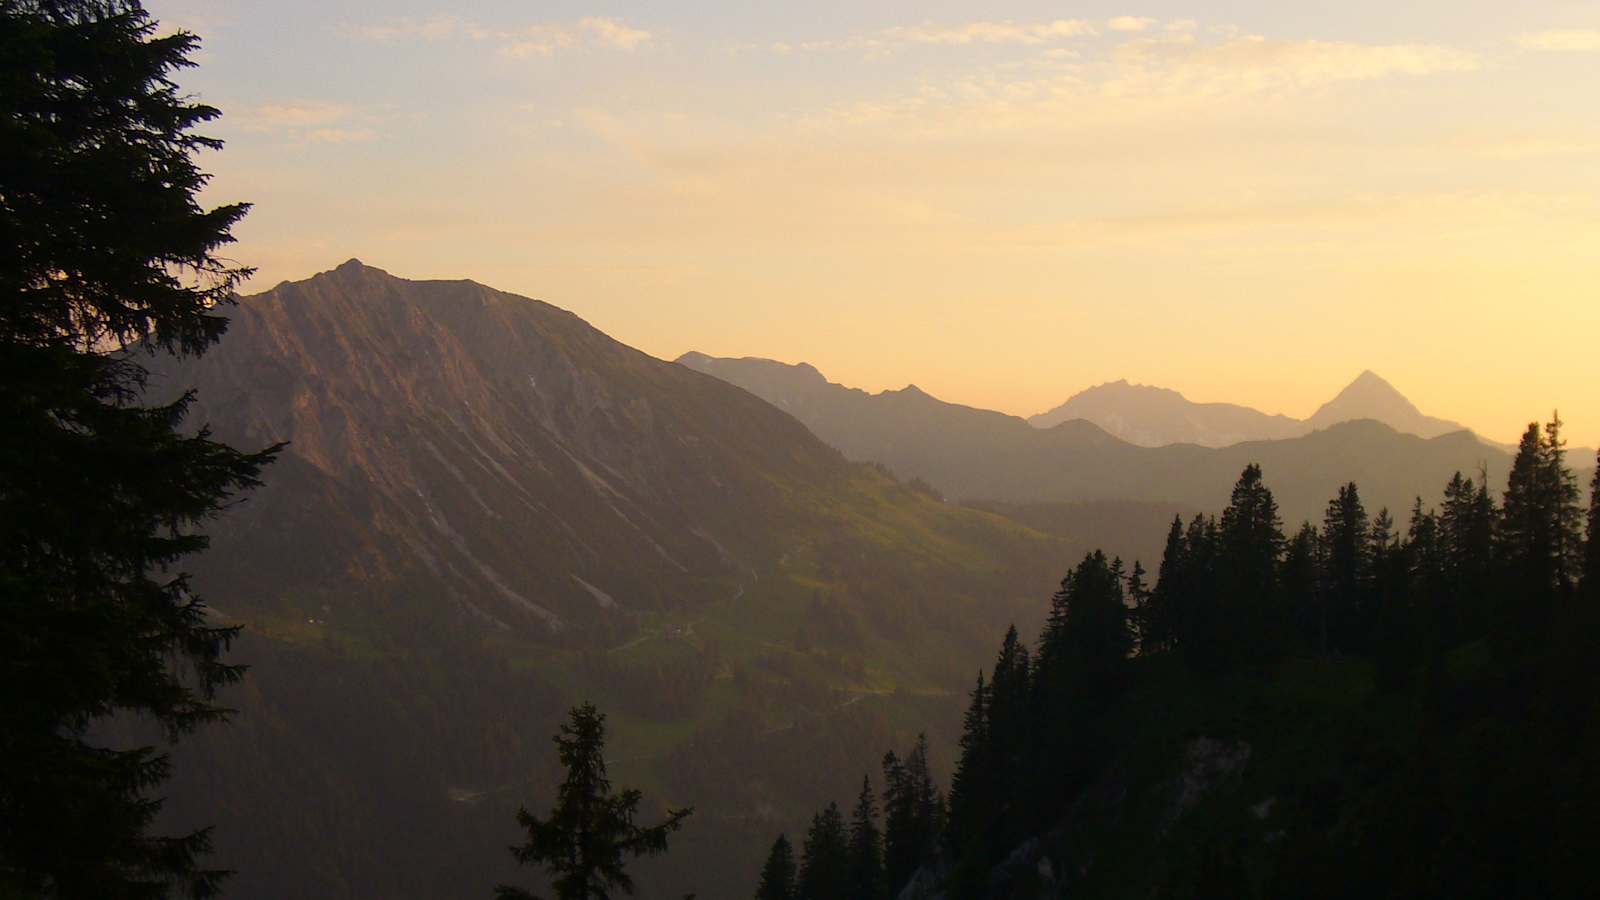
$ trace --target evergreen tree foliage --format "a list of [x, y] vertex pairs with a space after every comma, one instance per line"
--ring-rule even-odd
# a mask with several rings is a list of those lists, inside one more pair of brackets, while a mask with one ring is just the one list
[[200, 868], [208, 832], [163, 838], [149, 832], [162, 804], [151, 794], [170, 774], [168, 758], [152, 748], [114, 749], [91, 737], [92, 726], [122, 712], [161, 724], [169, 740], [228, 715], [214, 692], [242, 675], [224, 656], [237, 629], [217, 627], [177, 566], [208, 543], [196, 529], [249, 488], [275, 452], [244, 453], [212, 440], [206, 430], [180, 431], [193, 394], [163, 405], [142, 405], [150, 355], [198, 356], [218, 341], [228, 322], [218, 311], [249, 271], [218, 256], [247, 205], [203, 209], [196, 199], [208, 179], [194, 156], [221, 143], [195, 131], [220, 113], [181, 94], [173, 78], [192, 63], [199, 39], [183, 31], [163, 36], [137, 0], [5, 0], [0, 7], [0, 293], [0, 661], [0, 895], [123, 898], [215, 893], [223, 874]]
[[1586, 594], [1592, 599], [1600, 595], [1600, 451], [1597, 451], [1596, 468], [1590, 487], [1590, 503], [1587, 515], [1586, 539], [1582, 579]]
[[1323, 649], [1327, 647], [1326, 620], [1321, 594], [1324, 579], [1323, 540], [1316, 527], [1306, 522], [1287, 543], [1281, 579], [1281, 588], [1290, 608], [1294, 632], [1305, 646]]
[[1362, 587], [1367, 583], [1370, 566], [1368, 521], [1355, 483], [1340, 487], [1337, 495], [1327, 506], [1322, 530], [1325, 583], [1320, 595], [1325, 599], [1323, 632], [1328, 635], [1330, 647], [1347, 652], [1358, 652], [1366, 647], [1371, 617]]
[[1457, 472], [1445, 489], [1439, 524], [1446, 596], [1452, 606], [1461, 639], [1480, 637], [1488, 633], [1491, 573], [1497, 561], [1496, 535], [1500, 515], [1487, 491], [1487, 475], [1483, 476], [1478, 484]]
[[[549, 873], [558, 900], [611, 900], [613, 889], [632, 895], [634, 882], [624, 869], [628, 858], [666, 853], [668, 836], [679, 829], [693, 808], [671, 809], [660, 824], [641, 828], [635, 821], [643, 794], [634, 788], [613, 794], [604, 757], [605, 715], [587, 703], [572, 709], [554, 739], [566, 776], [558, 790], [556, 804], [543, 820], [521, 807], [517, 815], [518, 824], [527, 831], [527, 842], [510, 850], [520, 864], [541, 864]], [[525, 900], [534, 896], [521, 889], [503, 885], [496, 888], [496, 896], [505, 900]]]
[[814, 817], [804, 843], [798, 885], [797, 896], [803, 900], [835, 900], [846, 896], [850, 888], [850, 865], [847, 829], [840, 811], [835, 803], [831, 803]]
[[1552, 616], [1558, 603], [1573, 587], [1581, 567], [1582, 515], [1576, 478], [1564, 465], [1565, 452], [1559, 416], [1555, 416], [1542, 433], [1538, 423], [1530, 423], [1522, 438], [1509, 475], [1502, 511], [1499, 545], [1509, 576], [1517, 587], [1500, 593], [1492, 623], [1500, 641], [1539, 642], [1552, 625]]
[[1176, 647], [1178, 631], [1178, 604], [1184, 593], [1184, 579], [1187, 547], [1184, 526], [1181, 517], [1175, 515], [1167, 536], [1162, 558], [1158, 568], [1157, 578], [1140, 631], [1140, 652], [1147, 655]]
[[1136, 559], [1132, 569], [1128, 575], [1126, 585], [1126, 596], [1131, 607], [1129, 614], [1129, 626], [1135, 650], [1142, 648], [1149, 611], [1151, 592], [1146, 582], [1147, 574], [1140, 560]]
[[791, 844], [785, 835], [780, 834], [774, 842], [762, 871], [754, 900], [795, 900], [797, 894], [796, 867]]
[[864, 775], [862, 788], [852, 815], [849, 837], [849, 891], [845, 896], [851, 900], [878, 900], [883, 891], [884, 877], [882, 836], [878, 827], [876, 802], [869, 778]]
[[[1600, 469], [1590, 498], [1586, 544], [1573, 474], [1564, 466], [1557, 422], [1529, 428], [1501, 510], [1487, 491], [1487, 475], [1451, 477], [1437, 513], [1417, 497], [1403, 533], [1387, 509], [1368, 519], [1355, 483], [1339, 486], [1319, 529], [1308, 522], [1286, 541], [1259, 467], [1247, 467], [1223, 516], [1173, 521], [1154, 589], [1101, 552], [1088, 553], [1062, 580], [1032, 656], [1013, 626], [1006, 634], [989, 680], [980, 672], [966, 712], [942, 844], [926, 840], [940, 805], [926, 769], [926, 745], [884, 759], [885, 870], [890, 893], [898, 892], [937, 845], [948, 855], [942, 892], [952, 898], [1012, 895], [1034, 876], [1014, 863], [1042, 852], [1058, 895], [1102, 896], [1140, 867], [1126, 855], [1128, 816], [1155, 823], [1163, 850], [1185, 840], [1130, 896], [1253, 896], [1263, 885], [1270, 896], [1556, 896], [1588, 881], [1587, 845], [1577, 836], [1600, 809], [1600, 780], [1594, 778], [1600, 703], [1591, 687], [1600, 674], [1590, 642], [1600, 619], [1600, 597], [1592, 593], [1600, 561]], [[1262, 803], [1257, 786], [1208, 788], [1245, 804], [1213, 822], [1170, 825], [1172, 777], [1129, 773], [1172, 749], [1141, 744], [1169, 710], [1182, 718], [1195, 697], [1221, 706], [1206, 728], [1239, 729], [1267, 748], [1296, 748], [1309, 772], [1278, 782], [1284, 802]], [[1260, 681], [1268, 690], [1231, 709], [1224, 697]], [[1125, 703], [1123, 684], [1161, 711], [1154, 718]], [[1326, 718], [1284, 719], [1304, 702], [1324, 708]], [[1245, 780], [1273, 776], [1251, 762]], [[1245, 679], [1227, 671], [1241, 663], [1254, 667]], [[1120, 858], [1097, 876], [1106, 853]], [[1342, 743], [1323, 752], [1328, 734]], [[1581, 570], [1584, 596], [1572, 589]]]
[[1104, 696], [1110, 692], [1133, 645], [1119, 564], [1109, 564], [1101, 551], [1091, 553], [1062, 581], [1062, 589], [1053, 597], [1051, 614], [1040, 640], [1036, 673], [1036, 690], [1047, 709], [1072, 702], [1073, 695]]
[[982, 834], [993, 815], [996, 803], [992, 765], [989, 711], [989, 689], [980, 670], [963, 722], [959, 758], [950, 783], [946, 849], [953, 856], [958, 856]]
[[1268, 658], [1281, 640], [1283, 625], [1277, 587], [1278, 569], [1285, 543], [1277, 505], [1258, 465], [1251, 464], [1243, 471], [1232, 492], [1230, 503], [1221, 516], [1219, 531], [1220, 611], [1205, 620], [1211, 627], [1203, 639], [1210, 645], [1208, 657], [1224, 668], [1237, 662], [1258, 662]]
[[883, 762], [885, 782], [883, 801], [884, 821], [884, 864], [885, 880], [891, 896], [898, 894], [919, 867], [934, 860], [937, 856], [944, 829], [943, 799], [932, 778], [928, 764], [926, 735], [920, 735], [903, 762], [890, 750]]

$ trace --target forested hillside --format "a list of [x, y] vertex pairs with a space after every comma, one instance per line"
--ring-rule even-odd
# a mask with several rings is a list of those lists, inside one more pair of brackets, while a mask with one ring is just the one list
[[[929, 772], [927, 743], [882, 760], [880, 821], [867, 791], [848, 821], [828, 807], [803, 834], [774, 843], [758, 889], [759, 898], [1285, 897], [1564, 896], [1587, 880], [1588, 824], [1600, 809], [1600, 706], [1593, 641], [1600, 630], [1600, 479], [1590, 486], [1587, 509], [1555, 422], [1528, 427], [1503, 496], [1457, 474], [1431, 504], [1419, 499], [1403, 531], [1385, 511], [1371, 516], [1353, 482], [1328, 501], [1321, 523], [1286, 531], [1262, 467], [1246, 466], [1222, 515], [1173, 520], [1155, 572], [1092, 552], [1068, 573], [1031, 648], [1013, 627], [971, 691], [956, 765], [944, 791]], [[794, 877], [786, 875], [791, 846], [799, 848]]]

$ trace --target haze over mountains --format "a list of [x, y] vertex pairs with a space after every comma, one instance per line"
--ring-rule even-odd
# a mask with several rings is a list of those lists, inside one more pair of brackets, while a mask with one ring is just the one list
[[218, 863], [244, 872], [228, 889], [237, 898], [474, 896], [473, 887], [509, 877], [514, 809], [550, 788], [548, 729], [568, 704], [591, 699], [610, 713], [617, 782], [645, 786], [652, 800], [698, 806], [669, 858], [639, 868], [645, 900], [695, 892], [708, 900], [743, 897], [772, 832], [801, 832], [818, 796], [846, 796], [889, 747], [927, 730], [935, 748], [954, 747], [961, 697], [1007, 624], [1035, 631], [1064, 569], [1094, 545], [1154, 567], [1170, 519], [1220, 507], [1243, 466], [1260, 461], [1290, 523], [1318, 515], [1339, 484], [1355, 478], [1371, 506], [1403, 511], [1417, 493], [1432, 498], [1455, 469], [1505, 475], [1506, 456], [1462, 431], [1424, 440], [1370, 420], [1344, 423], [1298, 437], [1212, 448], [1189, 444], [1141, 448], [1079, 418], [1042, 429], [1014, 416], [946, 403], [913, 387], [873, 395], [831, 384], [812, 367], [689, 356], [676, 366], [624, 346], [559, 308], [466, 281], [407, 281], [355, 261], [240, 301], [221, 347], [199, 360], [157, 367], [156, 391], [199, 390], [191, 421], [242, 447], [291, 441], [263, 488], [213, 528], [213, 549], [196, 560], [196, 584], [228, 621], [249, 626], [238, 656], [252, 665], [235, 723], [182, 746], [168, 817], [217, 825]]
[[[1175, 390], [1117, 380], [1085, 389], [1051, 410], [1027, 418], [1027, 423], [1044, 430], [1075, 419], [1089, 421], [1120, 440], [1148, 448], [1184, 443], [1216, 448], [1249, 441], [1276, 440], [1297, 437], [1344, 422], [1370, 418], [1399, 432], [1429, 438], [1468, 429], [1461, 424], [1425, 415], [1387, 381], [1368, 369], [1304, 421], [1280, 414], [1267, 414], [1239, 404], [1191, 401]], [[818, 386], [828, 382], [815, 368], [805, 363], [790, 365], [758, 358], [716, 358], [692, 351], [679, 358], [680, 363], [741, 384], [761, 396], [777, 397], [785, 403], [803, 403], [818, 396]]]
[[[1336, 486], [1354, 479], [1373, 510], [1386, 505], [1398, 515], [1418, 496], [1431, 503], [1452, 473], [1486, 470], [1493, 484], [1503, 482], [1509, 467], [1509, 454], [1460, 429], [1424, 438], [1371, 419], [1334, 422], [1335, 417], [1362, 411], [1385, 414], [1396, 421], [1437, 432], [1444, 424], [1421, 415], [1376, 376], [1366, 373], [1315, 416], [1322, 429], [1291, 420], [1272, 426], [1302, 434], [1277, 440], [1252, 440], [1215, 448], [1180, 442], [1148, 448], [1120, 438], [1079, 417], [1041, 429], [1018, 417], [944, 402], [914, 387], [872, 394], [831, 383], [812, 367], [757, 359], [719, 359], [691, 352], [678, 362], [736, 383], [793, 414], [850, 458], [883, 462], [900, 476], [923, 478], [948, 497], [1016, 502], [1117, 500], [1173, 502], [1204, 509], [1221, 508], [1233, 478], [1248, 462], [1261, 462], [1287, 523], [1318, 519]], [[1172, 410], [1188, 403], [1172, 392], [1112, 385], [1078, 404], [1079, 408], [1110, 410], [1101, 398], [1157, 399], [1156, 405]], [[1248, 420], [1239, 407], [1225, 407], [1214, 419]], [[1122, 420], [1157, 421], [1134, 412]]]

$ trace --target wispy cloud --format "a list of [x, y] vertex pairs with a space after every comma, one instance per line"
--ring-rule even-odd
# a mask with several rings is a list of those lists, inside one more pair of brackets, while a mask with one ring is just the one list
[[381, 136], [371, 125], [371, 117], [342, 104], [318, 101], [270, 103], [230, 110], [225, 121], [251, 133], [272, 136], [291, 143], [339, 145], [368, 142]]
[[872, 33], [839, 39], [793, 43], [780, 41], [770, 45], [775, 52], [859, 50], [874, 54], [882, 54], [913, 46], [948, 46], [953, 47], [991, 45], [1039, 46], [1077, 38], [1096, 36], [1098, 32], [1089, 22], [1079, 19], [1057, 19], [1037, 22], [995, 21], [975, 21], [952, 24], [927, 23], [888, 27]]
[[1309, 86], [1341, 82], [1471, 71], [1481, 65], [1476, 55], [1462, 49], [1430, 44], [1367, 44], [1339, 41], [1270, 39], [1253, 35], [1212, 43], [1199, 42], [1186, 32], [1167, 37], [1132, 41], [1118, 48], [1117, 55], [1127, 81], [1168, 82], [1215, 91], [1248, 91], [1287, 86]]
[[978, 21], [953, 26], [925, 25], [892, 27], [883, 31], [883, 37], [891, 43], [932, 44], [937, 45], [1008, 44], [1035, 45], [1096, 34], [1094, 28], [1083, 20], [1059, 19], [1047, 22], [1029, 23]]
[[572, 23], [538, 23], [513, 26], [489, 26], [454, 15], [443, 14], [420, 19], [404, 18], [349, 29], [350, 33], [361, 39], [379, 42], [424, 42], [467, 41], [494, 44], [496, 53], [513, 58], [545, 56], [570, 48], [591, 47], [631, 51], [653, 39], [651, 32], [631, 26], [622, 20], [610, 17], [586, 17]]
[[1108, 20], [1107, 27], [1113, 31], [1124, 32], [1142, 32], [1156, 24], [1156, 20], [1148, 17], [1128, 16], [1119, 16]]
[[1518, 46], [1526, 50], [1562, 52], [1600, 52], [1600, 30], [1570, 29], [1561, 29], [1520, 35], [1517, 39]]

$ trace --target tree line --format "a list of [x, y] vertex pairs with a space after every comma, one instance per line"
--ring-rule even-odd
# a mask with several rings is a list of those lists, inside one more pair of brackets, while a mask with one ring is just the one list
[[1144, 660], [1173, 659], [1191, 679], [1270, 670], [1287, 656], [1347, 659], [1371, 665], [1378, 693], [1418, 692], [1423, 705], [1436, 702], [1424, 687], [1460, 648], [1480, 645], [1504, 671], [1520, 673], [1519, 690], [1592, 683], [1594, 665], [1581, 645], [1600, 624], [1600, 459], [1585, 513], [1579, 482], [1567, 463], [1559, 415], [1543, 426], [1530, 424], [1522, 438], [1502, 497], [1491, 495], [1486, 473], [1451, 478], [1437, 507], [1416, 499], [1404, 530], [1386, 508], [1369, 514], [1354, 483], [1339, 487], [1319, 523], [1306, 522], [1288, 535], [1259, 465], [1244, 469], [1222, 514], [1173, 519], [1153, 583], [1143, 566], [1091, 552], [1065, 575], [1033, 649], [1011, 627], [990, 669], [978, 673], [963, 721], [959, 757], [944, 797], [927, 772], [925, 738], [901, 761], [892, 754], [885, 758], [881, 827], [869, 782], [865, 783], [848, 825], [833, 803], [816, 815], [797, 856], [787, 836], [777, 837], [760, 877], [757, 900], [879, 900], [900, 895], [921, 869], [937, 874], [951, 896], [978, 896], [987, 873], [1022, 842], [1047, 829], [1105, 765], [1111, 752], [1110, 715]]

